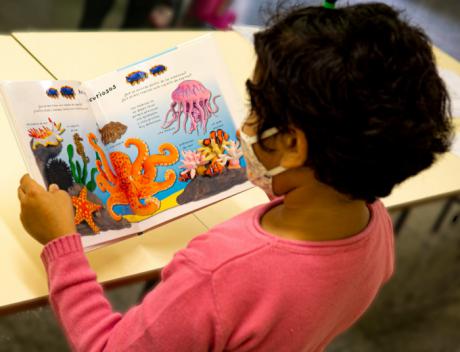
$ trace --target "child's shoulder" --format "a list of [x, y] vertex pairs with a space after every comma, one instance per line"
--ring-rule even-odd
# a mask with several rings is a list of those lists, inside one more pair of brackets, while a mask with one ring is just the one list
[[215, 226], [192, 240], [185, 249], [178, 253], [205, 270], [213, 271], [230, 262], [255, 254], [261, 249], [266, 248], [271, 242], [257, 235], [257, 231], [255, 223], [259, 221], [260, 216], [268, 205], [264, 204], [250, 209], [220, 224]]

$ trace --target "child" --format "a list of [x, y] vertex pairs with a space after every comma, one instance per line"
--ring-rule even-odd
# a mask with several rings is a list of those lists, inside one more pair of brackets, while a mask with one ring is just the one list
[[392, 275], [394, 262], [392, 225], [390, 218], [378, 198], [387, 196], [395, 185], [432, 164], [436, 157], [448, 149], [451, 127], [446, 89], [437, 73], [429, 41], [422, 31], [403, 22], [392, 8], [383, 4], [366, 4], [334, 9], [315, 7], [298, 8], [277, 17], [270, 27], [255, 36], [257, 62], [253, 79], [247, 82], [251, 103], [251, 113], [241, 129], [241, 140], [248, 167], [248, 177], [272, 196], [283, 196], [249, 210], [196, 238], [163, 269], [161, 282], [142, 302], [123, 315], [113, 312], [85, 258], [73, 221], [73, 210], [68, 195], [53, 185], [47, 192], [27, 176], [22, 179], [18, 192], [22, 208], [21, 219], [27, 231], [45, 246], [42, 256], [49, 278], [51, 304], [74, 349], [80, 351], [323, 351], [333, 338], [351, 326], [369, 306], [382, 286]]

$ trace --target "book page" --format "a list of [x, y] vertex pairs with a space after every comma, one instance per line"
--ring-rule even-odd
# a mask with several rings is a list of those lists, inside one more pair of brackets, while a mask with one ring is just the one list
[[105, 146], [107, 153], [101, 156], [107, 166], [103, 173], [107, 202], [115, 214], [133, 223], [139, 223], [142, 230], [150, 228], [249, 188], [241, 148], [236, 136], [237, 124], [241, 121], [244, 108], [242, 101], [238, 98], [219, 53], [217, 45], [212, 35], [207, 35], [85, 83], [84, 86], [101, 132], [101, 137], [97, 142], [97, 146]]
[[91, 246], [91, 238], [98, 237], [97, 242], [103, 242], [106, 235], [115, 232], [119, 235], [125, 235], [136, 232], [128, 221], [115, 221], [105, 208], [96, 180], [97, 172], [96, 162], [99, 157], [91, 147], [87, 136], [91, 133], [99, 135], [97, 125], [89, 106], [87, 97], [78, 81], [3, 81], [0, 88], [2, 99], [7, 111], [11, 127], [15, 135], [29, 173], [34, 179], [46, 188], [51, 184], [56, 184], [71, 195], [75, 211], [77, 230], [82, 236], [84, 247]]

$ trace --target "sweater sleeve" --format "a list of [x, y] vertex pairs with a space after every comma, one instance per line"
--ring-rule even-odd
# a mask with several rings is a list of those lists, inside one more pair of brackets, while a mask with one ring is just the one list
[[168, 266], [163, 269], [161, 282], [156, 288], [147, 294], [142, 303], [132, 308], [124, 315], [114, 312], [101, 287], [97, 282], [95, 273], [91, 270], [83, 251], [79, 234], [75, 234], [54, 240], [45, 246], [42, 256], [48, 275], [51, 305], [74, 351], [188, 351], [221, 350], [224, 344], [220, 330], [212, 284], [212, 274], [191, 263], [179, 252]]

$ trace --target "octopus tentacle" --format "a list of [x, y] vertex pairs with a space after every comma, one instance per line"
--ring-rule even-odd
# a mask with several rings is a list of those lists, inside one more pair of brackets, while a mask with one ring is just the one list
[[125, 146], [128, 147], [132, 145], [136, 146], [138, 150], [138, 154], [136, 158], [136, 159], [132, 165], [131, 174], [134, 175], [140, 175], [142, 170], [143, 165], [149, 154], [148, 145], [147, 147], [146, 143], [139, 139], [135, 138], [130, 138], [125, 141]]
[[[102, 172], [106, 177], [112, 184], [116, 184], [117, 180], [116, 176], [113, 173], [111, 169], [107, 159], [104, 152], [101, 148], [97, 143], [96, 141], [96, 137], [93, 133], [89, 133], [88, 138], [89, 143], [96, 152], [98, 153], [102, 163], [102, 168], [99, 163], [100, 168], [99, 166], [99, 172], [104, 171]], [[96, 165], [98, 164], [97, 162]]]
[[117, 214], [113, 211], [113, 207], [116, 205], [121, 204], [128, 204], [128, 201], [125, 194], [121, 192], [117, 192], [119, 193], [113, 193], [108, 199], [106, 205], [107, 210], [112, 218], [117, 221], [121, 220], [122, 216]]
[[[156, 178], [156, 166], [164, 166], [171, 165], [177, 162], [179, 158], [179, 152], [177, 148], [173, 144], [169, 143], [162, 143], [158, 148], [160, 155], [156, 154], [152, 155], [145, 161], [144, 166], [144, 183], [147, 182], [147, 183]], [[166, 156], [166, 151], [168, 153]]]
[[161, 182], [155, 182], [150, 184], [140, 192], [140, 194], [139, 198], [146, 198], [150, 196], [152, 194], [154, 194], [167, 189], [171, 187], [175, 182], [177, 177], [176, 178], [176, 174], [173, 170], [169, 169], [165, 171], [165, 180]]
[[103, 174], [98, 174], [96, 177], [96, 181], [98, 185], [100, 190], [103, 192], [107, 191], [110, 193], [111, 193], [115, 192], [116, 188], [117, 187], [112, 186]]
[[[146, 197], [142, 197], [141, 193], [142, 193], [143, 189], [139, 190], [135, 188], [138, 188], [133, 184], [129, 187], [129, 191], [127, 193], [127, 198], [129, 205], [135, 214], [140, 215], [151, 215], [159, 209], [160, 205], [159, 200], [151, 196], [152, 193], [149, 193]], [[145, 204], [142, 204], [140, 201], [141, 198], [145, 198]]]

